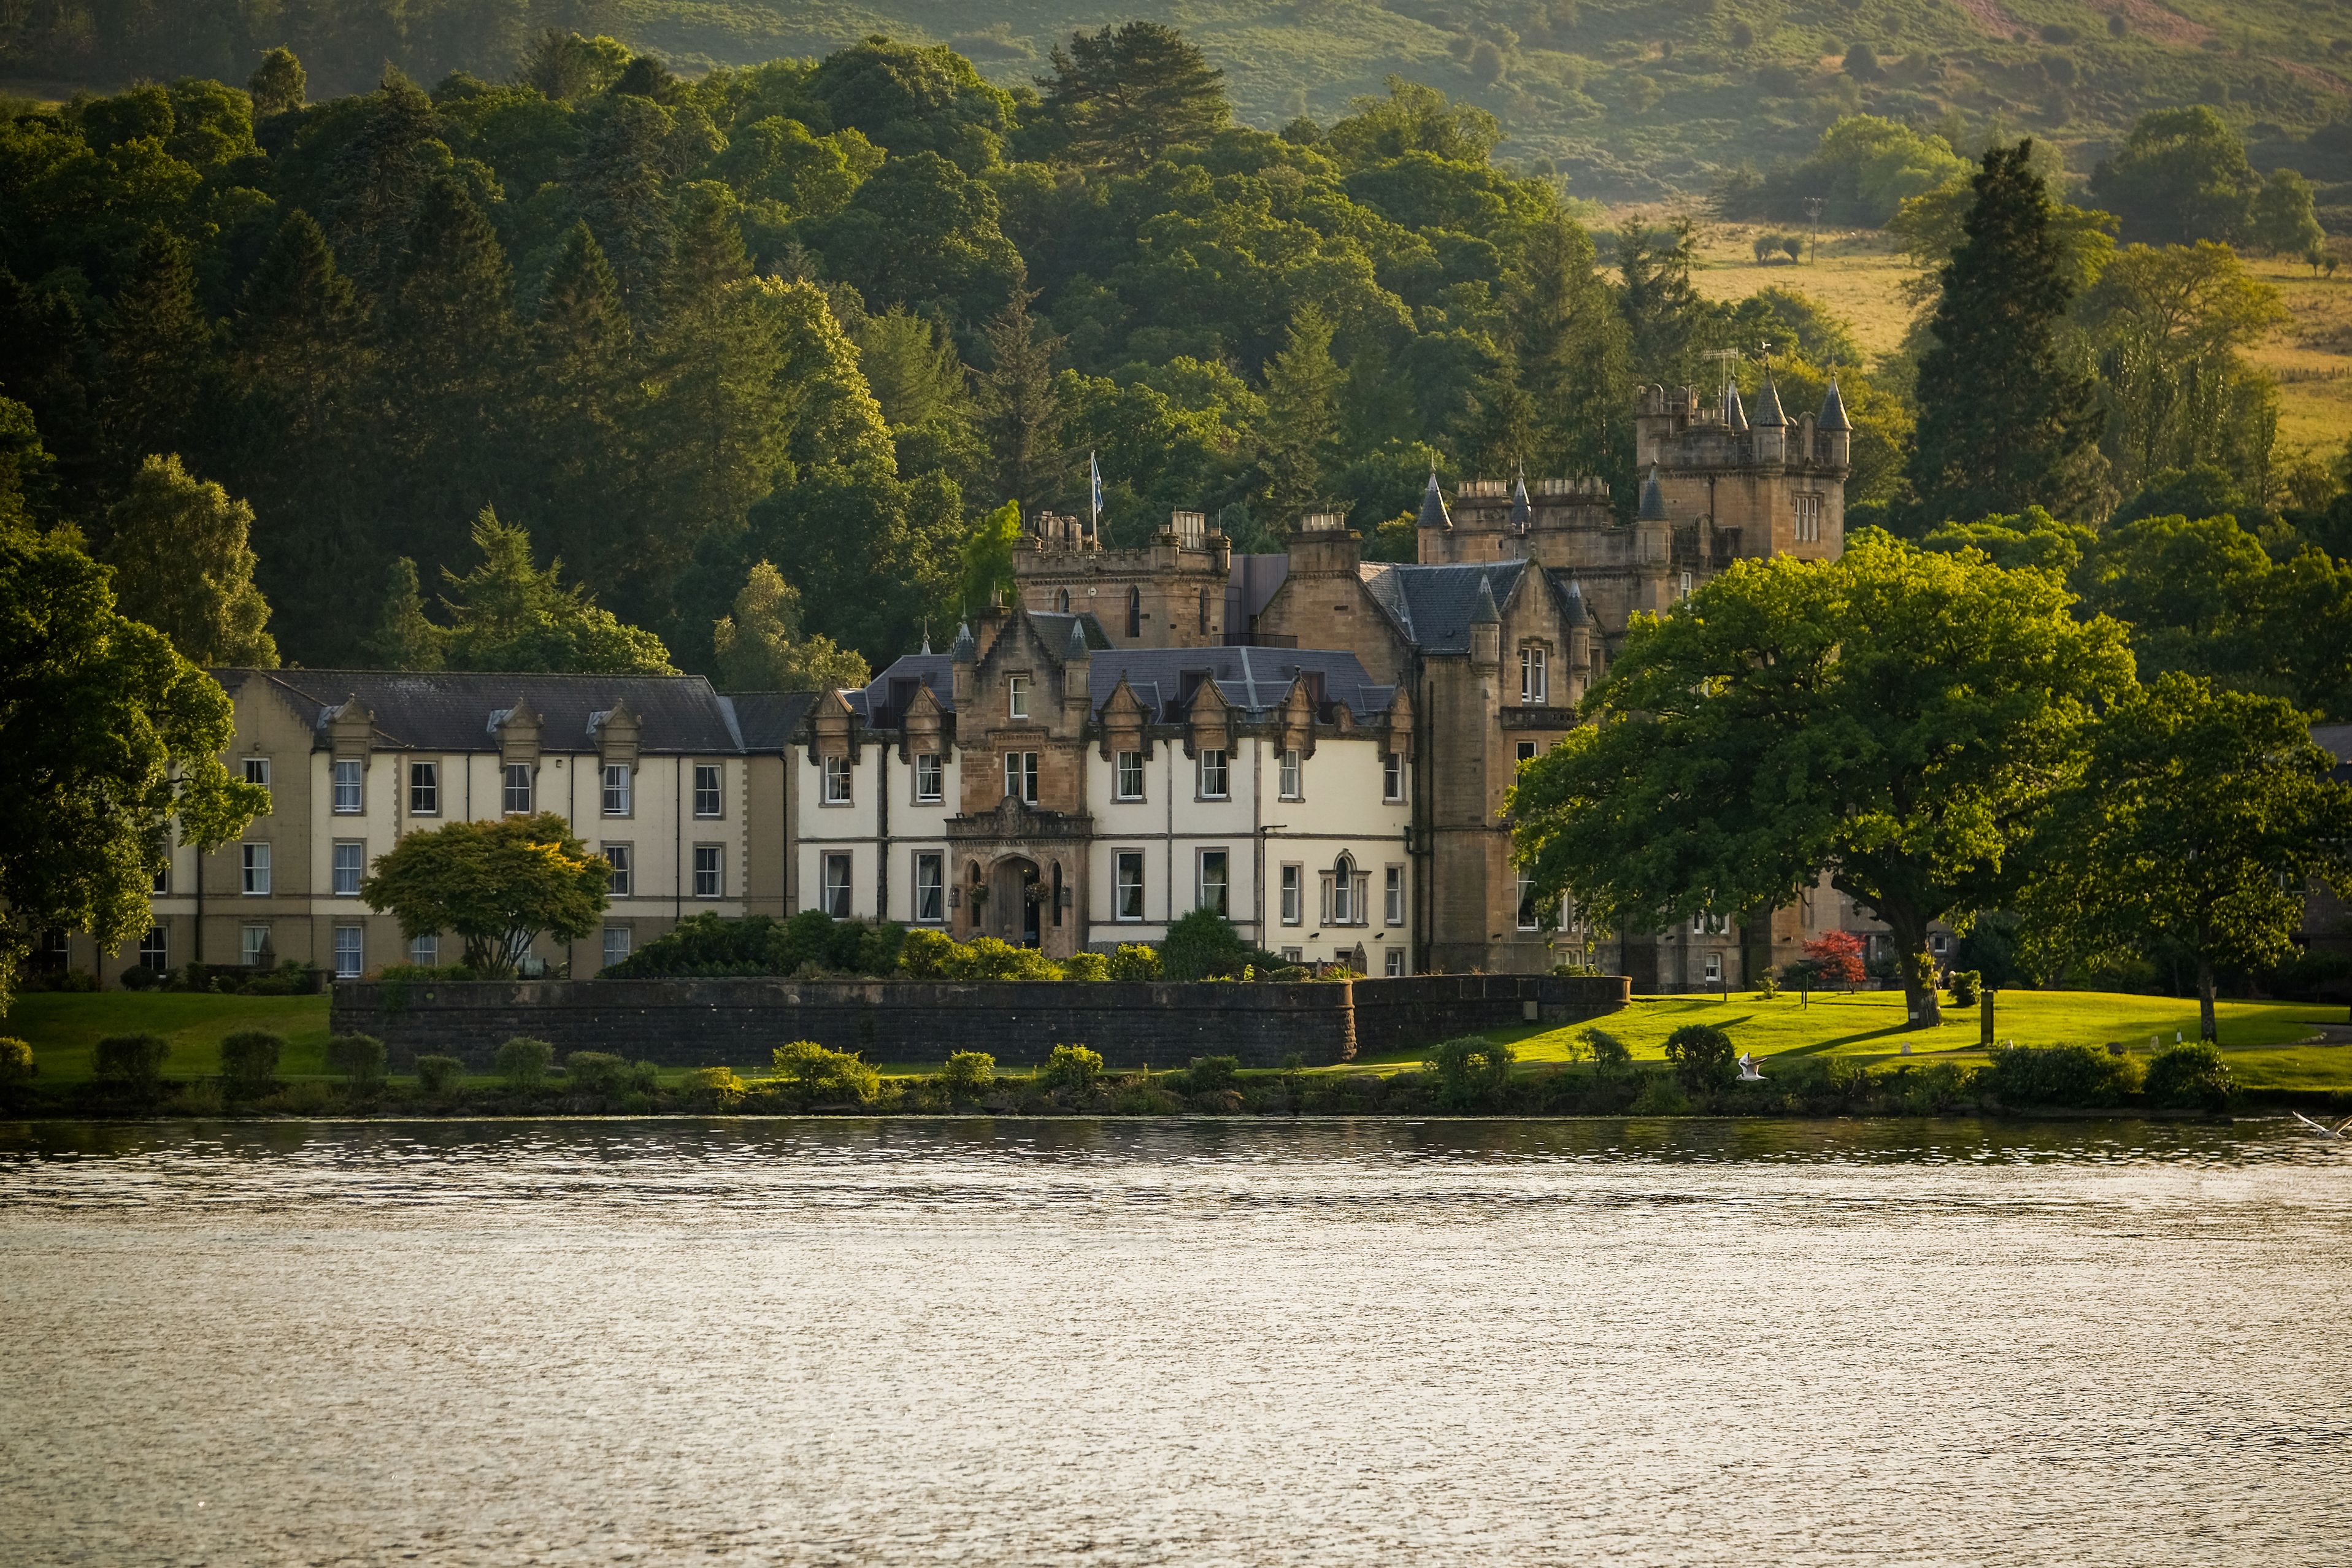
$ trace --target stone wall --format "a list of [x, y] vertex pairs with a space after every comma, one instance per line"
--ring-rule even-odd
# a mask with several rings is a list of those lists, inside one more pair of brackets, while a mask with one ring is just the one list
[[807, 982], [781, 979], [612, 980], [459, 983], [343, 982], [334, 987], [332, 1028], [383, 1037], [394, 1067], [406, 1069], [419, 1054], [446, 1054], [486, 1068], [502, 1041], [519, 1034], [551, 1041], [560, 1055], [588, 1048], [673, 1066], [761, 1065], [775, 1046], [801, 1038], [862, 1054], [870, 1062], [940, 1062], [952, 1050], [986, 1050], [1007, 1067], [1040, 1064], [1056, 1043], [1087, 1044], [1114, 1067], [1180, 1068], [1196, 1056], [1234, 1054], [1247, 1067], [1276, 1067], [1295, 1052], [1311, 1066], [1348, 1061], [1360, 1051], [1393, 1051], [1464, 1032], [1521, 1022], [1531, 1007], [1547, 1022], [1568, 1022], [1622, 1007], [1631, 994], [1623, 979], [1433, 975], [1337, 984], [1197, 984]]

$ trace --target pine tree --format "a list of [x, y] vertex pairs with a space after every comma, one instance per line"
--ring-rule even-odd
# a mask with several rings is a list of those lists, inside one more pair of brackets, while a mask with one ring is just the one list
[[1332, 356], [1333, 325], [1312, 305], [1300, 308], [1293, 316], [1284, 348], [1268, 363], [1265, 374], [1266, 415], [1259, 460], [1267, 517], [1277, 529], [1295, 525], [1300, 514], [1319, 509], [1329, 500], [1328, 483], [1339, 460], [1339, 401], [1345, 376]]
[[614, 273], [585, 222], [574, 224], [546, 278], [532, 331], [531, 437], [536, 452], [534, 493], [538, 515], [569, 519], [572, 548], [589, 579], [609, 583], [625, 575], [633, 540], [641, 532], [643, 488], [637, 481], [638, 436], [644, 406], [632, 330]]
[[479, 565], [462, 576], [444, 569], [452, 592], [441, 600], [452, 624], [440, 641], [450, 667], [463, 669], [666, 674], [677, 673], [660, 639], [598, 607], [583, 585], [562, 584], [560, 559], [538, 568], [527, 530], [502, 522], [488, 506], [478, 517], [471, 539], [483, 556]]
[[356, 132], [339, 148], [319, 189], [318, 213], [360, 289], [377, 296], [391, 287], [419, 209], [439, 166], [446, 166], [447, 153], [438, 116], [428, 96], [397, 68], [387, 68], [378, 91], [365, 100]]
[[425, 612], [415, 563], [405, 556], [391, 563], [382, 612], [369, 650], [377, 667], [389, 669], [427, 671], [439, 669], [444, 663], [443, 642], [446, 633], [429, 619]]
[[219, 484], [196, 480], [175, 455], [147, 458], [122, 500], [109, 511], [105, 560], [114, 567], [117, 605], [121, 614], [160, 629], [185, 658], [200, 667], [235, 666], [273, 668], [279, 662], [275, 642], [267, 630], [270, 608], [252, 581], [257, 558], [248, 544], [253, 512], [244, 502], [232, 500]]
[[302, 108], [306, 100], [307, 74], [293, 52], [281, 45], [268, 51], [248, 79], [247, 87], [256, 121]]
[[1043, 334], [1028, 308], [1037, 295], [1024, 287], [1016, 287], [1003, 311], [982, 330], [991, 353], [991, 367], [980, 377], [981, 429], [994, 458], [992, 478], [999, 496], [1020, 502], [1027, 513], [1052, 500], [1063, 462], [1059, 447], [1061, 417], [1053, 381], [1053, 361], [1064, 340]]
[[2096, 447], [2104, 421], [2090, 377], [2074, 374], [2058, 353], [2057, 331], [2074, 295], [2051, 225], [2051, 205], [2043, 182], [2029, 166], [2032, 142], [1990, 147], [1972, 185], [1976, 196], [1963, 225], [1964, 238], [1941, 273], [1941, 297], [1929, 326], [1933, 342], [1920, 362], [1917, 436], [1908, 472], [1921, 526], [2021, 510], [2038, 503], [2063, 518], [2087, 519], [2105, 510], [2105, 465]]
[[1507, 280], [1505, 305], [1510, 363], [1516, 363], [1518, 388], [1531, 415], [1527, 471], [1537, 476], [1601, 476], [1628, 508], [1632, 503], [1631, 424], [1624, 407], [1624, 388], [1630, 381], [1628, 330], [1593, 268], [1593, 246], [1583, 229], [1564, 218], [1534, 227], [1518, 263]]
[[854, 651], [842, 648], [824, 635], [803, 637], [801, 595], [767, 560], [753, 564], [730, 615], [714, 624], [713, 645], [719, 684], [729, 690], [820, 690], [864, 686], [871, 679], [867, 663]]
[[1205, 142], [1231, 120], [1222, 70], [1210, 67], [1201, 50], [1174, 29], [1154, 21], [1129, 21], [1115, 30], [1107, 26], [1092, 36], [1075, 32], [1066, 51], [1057, 46], [1050, 56], [1055, 74], [1039, 80], [1072, 161], [1138, 170], [1173, 146]]
[[1729, 310], [1700, 296], [1691, 279], [1696, 247], [1695, 225], [1683, 218], [1662, 231], [1632, 225], [1621, 235], [1619, 245], [1622, 305], [1629, 329], [1633, 372], [1640, 381], [1676, 386], [1695, 384], [1700, 378], [1700, 354], [1727, 332]]
[[194, 273], [185, 243], [161, 229], [151, 231], [140, 247], [135, 274], [115, 300], [101, 372], [106, 460], [115, 483], [124, 482], [147, 453], [180, 448], [198, 424], [200, 389], [211, 358], [215, 329], [197, 301]]

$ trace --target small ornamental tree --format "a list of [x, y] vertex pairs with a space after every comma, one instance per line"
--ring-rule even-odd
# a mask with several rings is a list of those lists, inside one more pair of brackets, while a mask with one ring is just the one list
[[568, 942], [592, 931], [607, 905], [609, 867], [576, 837], [562, 816], [542, 813], [487, 822], [457, 822], [405, 836], [377, 861], [362, 888], [362, 897], [375, 911], [394, 913], [409, 938], [444, 931], [456, 931], [464, 942], [464, 964], [490, 978], [512, 975], [533, 942], [542, 933]]
[[1811, 973], [1816, 983], [1843, 984], [1849, 990], [1866, 977], [1863, 942], [1854, 934], [1842, 931], [1831, 931], [1803, 943], [1806, 961], [1812, 966]]

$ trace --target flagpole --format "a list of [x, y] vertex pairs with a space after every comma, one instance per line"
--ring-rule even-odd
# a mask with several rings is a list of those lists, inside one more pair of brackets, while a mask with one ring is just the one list
[[1090, 450], [1089, 458], [1090, 478], [1090, 538], [1095, 544], [1099, 545], [1099, 519], [1102, 508], [1102, 483], [1097, 453]]

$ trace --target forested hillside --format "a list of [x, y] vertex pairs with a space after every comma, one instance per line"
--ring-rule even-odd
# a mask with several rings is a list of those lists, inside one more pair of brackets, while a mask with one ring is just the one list
[[428, 84], [458, 68], [497, 80], [518, 64], [545, 26], [614, 36], [688, 70], [833, 52], [873, 33], [954, 46], [994, 85], [1019, 91], [1050, 71], [1050, 50], [1072, 31], [1133, 16], [1178, 25], [1224, 70], [1241, 122], [1272, 130], [1302, 113], [1328, 121], [1393, 73], [1435, 86], [1497, 116], [1512, 166], [1565, 174], [1575, 194], [1611, 202], [1705, 190], [1727, 174], [1799, 158], [1838, 115], [1864, 110], [1948, 131], [1955, 141], [2033, 133], [2084, 173], [2146, 110], [2200, 102], [2217, 108], [2254, 144], [2263, 169], [2287, 163], [2331, 186], [2321, 205], [2352, 207], [2352, 141], [2304, 138], [2352, 108], [2352, 19], [2328, 0], [1160, 0], [1103, 12], [1059, 0], [46, 0], [0, 10], [0, 71], [59, 92], [192, 74], [239, 80], [258, 50], [284, 43], [302, 56], [321, 95], [372, 89], [387, 60]]
[[[683, 75], [608, 37], [548, 30], [499, 81], [460, 69], [425, 88], [394, 68], [370, 90], [318, 99], [293, 52], [259, 54], [239, 87], [195, 77], [11, 114], [0, 126], [0, 511], [73, 531], [115, 569], [126, 615], [165, 629], [188, 658], [488, 668], [700, 668], [740, 688], [849, 680], [983, 602], [1003, 580], [1023, 510], [1079, 510], [1098, 459], [1112, 542], [1138, 541], [1178, 509], [1207, 510], [1242, 549], [1269, 549], [1302, 511], [1342, 509], [1376, 554], [1412, 555], [1411, 513], [1426, 477], [1601, 475], [1631, 513], [1631, 405], [1642, 384], [1713, 384], [1724, 349], [1753, 396], [1766, 348], [1786, 407], [1814, 408], [1835, 375], [1855, 428], [1848, 521], [1979, 542], [2126, 598], [2165, 551], [2079, 530], [2175, 511], [2241, 520], [2172, 542], [2226, 605], [2149, 596], [2137, 614], [2235, 629], [2195, 658], [2332, 710], [2352, 707], [2352, 671], [2306, 657], [2309, 627], [2352, 617], [2352, 510], [2341, 450], [2281, 447], [2275, 387], [2241, 354], [2280, 314], [2231, 243], [2291, 254], [2315, 227], [2308, 184], [2256, 174], [2218, 116], [2148, 115], [2103, 176], [2123, 216], [2068, 204], [2045, 148], [1962, 143], [1874, 115], [1838, 119], [1784, 178], [1881, 199], [1922, 280], [1909, 339], [1866, 363], [1850, 327], [1790, 281], [1720, 300], [1697, 289], [1688, 226], [1587, 226], [1550, 179], [1507, 174], [1489, 113], [1401, 79], [1328, 121], [1296, 118], [1276, 133], [1234, 124], [1223, 77], [1181, 34], [1134, 23], [1066, 39], [1040, 91], [1006, 92], [951, 49], [869, 39], [824, 57]], [[2016, 247], [2027, 273], [1978, 278], [1983, 308], [1956, 307], [1948, 271], [1973, 247], [1979, 267]], [[1969, 242], [1996, 163], [2016, 230]], [[2178, 235], [2149, 226], [2192, 196], [2196, 223]]]

